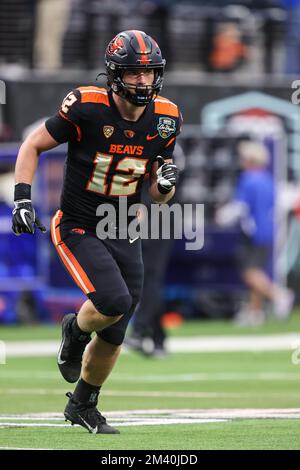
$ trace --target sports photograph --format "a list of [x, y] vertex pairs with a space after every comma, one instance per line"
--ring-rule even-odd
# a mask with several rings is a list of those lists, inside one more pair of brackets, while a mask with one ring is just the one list
[[[46, 455], [84, 460], [102, 465], [159, 465], [194, 466], [214, 458], [219, 464], [228, 458], [252, 459], [272, 458], [272, 451], [300, 451], [300, 0], [2, 0], [0, 7], [0, 448], [3, 458], [23, 454], [34, 462]], [[286, 462], [287, 454], [276, 453], [280, 461]]]

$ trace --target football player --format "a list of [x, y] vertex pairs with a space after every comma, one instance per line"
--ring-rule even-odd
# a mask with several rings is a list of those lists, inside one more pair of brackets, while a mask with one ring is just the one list
[[[112, 203], [117, 211], [119, 198], [127, 198], [127, 206], [139, 202], [141, 186], [146, 175], [150, 175], [150, 196], [156, 203], [164, 203], [172, 198], [177, 180], [177, 168], [172, 162], [172, 154], [181, 123], [180, 113], [176, 104], [158, 95], [162, 87], [165, 63], [158, 45], [153, 39], [142, 31], [131, 30], [119, 33], [108, 45], [105, 55], [107, 89], [94, 86], [83, 86], [73, 90], [66, 96], [58, 113], [29, 135], [20, 148], [16, 164], [15, 207], [13, 211], [13, 230], [17, 236], [22, 233], [34, 234], [35, 226], [42, 231], [46, 230], [40, 221], [31, 201], [31, 186], [38, 162], [39, 154], [67, 141], [68, 147], [60, 208], [52, 219], [51, 228], [52, 240], [62, 262], [77, 285], [88, 296], [77, 314], [72, 313], [65, 316], [62, 323], [62, 340], [58, 355], [58, 366], [64, 379], [71, 383], [77, 382], [74, 393], [66, 394], [69, 399], [64, 412], [66, 419], [82, 426], [92, 433], [118, 433], [119, 431], [107, 424], [106, 420], [97, 409], [98, 397], [102, 385], [112, 370], [119, 355], [127, 325], [140, 298], [143, 280], [143, 269], [140, 239], [123, 239], [114, 237], [103, 240], [97, 237], [96, 228], [99, 218], [96, 214], [97, 207], [104, 203]], [[117, 233], [122, 229], [118, 226], [113, 228]], [[97, 333], [91, 341], [91, 332]]]

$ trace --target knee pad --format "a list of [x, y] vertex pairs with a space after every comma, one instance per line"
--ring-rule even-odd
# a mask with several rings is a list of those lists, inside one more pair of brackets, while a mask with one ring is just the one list
[[97, 333], [100, 338], [109, 343], [118, 346], [122, 344], [124, 340], [127, 327], [130, 320], [134, 312], [136, 306], [132, 306], [129, 312], [123, 316], [123, 317], [114, 324]]
[[125, 315], [131, 311], [132, 307], [132, 299], [131, 295], [127, 294], [117, 296], [113, 298], [109, 297], [110, 298], [104, 298], [97, 295], [97, 292], [93, 292], [88, 295], [89, 298], [93, 303], [96, 309], [101, 313], [106, 316], [114, 316]]

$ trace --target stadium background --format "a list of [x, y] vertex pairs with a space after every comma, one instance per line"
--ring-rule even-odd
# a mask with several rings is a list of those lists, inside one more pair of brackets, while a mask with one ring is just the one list
[[[178, 310], [186, 317], [233, 316], [243, 295], [243, 287], [236, 268], [236, 251], [239, 234], [236, 228], [223, 230], [214, 224], [215, 209], [230, 199], [239, 170], [236, 147], [241, 138], [250, 137], [264, 141], [277, 159], [274, 163], [278, 183], [298, 184], [300, 173], [297, 120], [299, 115], [298, 107], [291, 104], [292, 84], [300, 67], [297, 54], [298, 38], [293, 34], [289, 11], [283, 5], [296, 2], [267, 1], [215, 2], [195, 1], [108, 1], [2, 0], [0, 8], [0, 75], [6, 86], [6, 104], [0, 108], [1, 243], [0, 280], [0, 323], [9, 323], [39, 320], [56, 321], [66, 312], [76, 308], [82, 297], [64, 272], [47, 236], [24, 236], [16, 239], [10, 231], [10, 216], [13, 188], [12, 172], [19, 143], [31, 128], [55, 112], [68, 91], [78, 85], [94, 83], [96, 75], [103, 70], [103, 52], [108, 41], [116, 32], [129, 28], [144, 29], [156, 38], [168, 60], [163, 95], [178, 103], [184, 114], [184, 125], [177, 149], [178, 163], [182, 171], [178, 193], [178, 202], [205, 203], [205, 248], [197, 253], [184, 251], [182, 242], [176, 241], [167, 274], [164, 292], [168, 310]], [[61, 147], [42, 157], [34, 198], [43, 219], [48, 223], [58, 204], [65, 147]], [[296, 284], [299, 268], [298, 243], [294, 240], [297, 223], [296, 217], [279, 237], [274, 259], [282, 258], [287, 250], [288, 231], [292, 230], [292, 253], [287, 254], [290, 262], [275, 266], [274, 274], [281, 283]], [[228, 28], [235, 38], [235, 44], [221, 43]], [[278, 153], [280, 142], [285, 142]], [[293, 218], [292, 210], [288, 215]]]
[[[192, 1], [176, 0], [2, 0], [0, 4], [0, 78], [5, 84], [5, 103], [0, 106], [0, 337], [7, 345], [8, 363], [1, 367], [0, 447], [47, 447], [60, 448], [93, 448], [88, 436], [71, 433], [64, 429], [56, 436], [56, 428], [17, 429], [25, 425], [28, 415], [8, 433], [2, 421], [16, 420], [16, 413], [39, 413], [39, 420], [62, 419], [53, 414], [64, 407], [63, 387], [53, 359], [60, 333], [58, 325], [50, 329], [43, 324], [57, 324], [63, 315], [77, 308], [83, 297], [65, 273], [52, 246], [49, 234], [17, 237], [11, 233], [11, 209], [13, 205], [13, 170], [20, 140], [35, 126], [56, 111], [67, 92], [79, 85], [93, 84], [98, 73], [103, 71], [104, 47], [115, 33], [130, 28], [145, 30], [157, 40], [168, 62], [162, 94], [177, 103], [183, 111], [184, 125], [176, 151], [177, 162], [182, 171], [177, 195], [179, 202], [205, 203], [205, 245], [200, 252], [186, 252], [183, 248], [184, 240], [175, 243], [163, 288], [167, 311], [180, 313], [186, 321], [178, 330], [170, 331], [172, 355], [164, 362], [150, 362], [131, 354], [122, 357], [102, 402], [104, 409], [111, 411], [160, 408], [197, 409], [264, 408], [264, 412], [251, 415], [253, 422], [237, 421], [229, 433], [226, 422], [203, 429], [195, 423], [170, 430], [168, 437], [160, 427], [150, 441], [148, 430], [131, 428], [116, 444], [105, 438], [100, 445], [104, 448], [171, 448], [178, 449], [211, 448], [299, 448], [299, 421], [287, 421], [279, 411], [280, 425], [266, 412], [266, 408], [294, 410], [299, 406], [299, 356], [291, 360], [291, 353], [299, 344], [299, 313], [300, 239], [299, 235], [300, 193], [300, 110], [292, 101], [300, 71], [300, 2], [296, 0]], [[292, 288], [296, 295], [296, 308], [289, 322], [283, 324], [271, 318], [265, 326], [254, 328], [236, 329], [230, 321], [246, 294], [235, 263], [240, 230], [236, 227], [222, 229], [214, 223], [215, 209], [230, 199], [239, 170], [237, 155], [238, 141], [248, 137], [265, 142], [271, 154], [271, 169], [282, 194], [281, 224], [276, 227], [276, 240], [270, 271], [277, 281]], [[47, 227], [58, 204], [65, 148], [61, 146], [42, 157], [34, 187], [34, 203]], [[191, 342], [191, 348], [183, 354], [175, 341], [183, 336]], [[247, 419], [248, 414], [236, 413], [239, 419]], [[254, 419], [267, 418], [263, 425]]]

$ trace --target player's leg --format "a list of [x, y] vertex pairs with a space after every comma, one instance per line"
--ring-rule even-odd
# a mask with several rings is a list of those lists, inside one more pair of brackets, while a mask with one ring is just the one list
[[[93, 305], [99, 305], [106, 313], [105, 317], [110, 318], [108, 314], [112, 314], [116, 311], [121, 311], [125, 313], [121, 316], [113, 316], [115, 321], [105, 328], [100, 330], [99, 334], [103, 334], [105, 339], [96, 336], [87, 347], [84, 354], [81, 371], [81, 377], [77, 384], [73, 395], [68, 393], [69, 401], [65, 410], [65, 417], [73, 423], [81, 424], [91, 432], [104, 433], [117, 433], [118, 431], [107, 424], [104, 418], [96, 408], [101, 387], [104, 382], [112, 370], [119, 355], [121, 347], [121, 336], [123, 337], [125, 333], [120, 333], [120, 323], [125, 318], [126, 324], [131, 315], [132, 306], [127, 312], [129, 306], [129, 302], [123, 302], [127, 297], [132, 303], [132, 299], [119, 269], [115, 269], [116, 264], [113, 258], [110, 261], [110, 269], [106, 269], [105, 273], [100, 272], [102, 268], [99, 268], [102, 264], [107, 267], [106, 260], [106, 256], [102, 257], [102, 263], [94, 267], [96, 291], [89, 296], [93, 301]], [[80, 311], [83, 320], [87, 320], [90, 328], [95, 328], [97, 324], [92, 322], [97, 321], [85, 312]], [[115, 299], [114, 302], [104, 295], [109, 290], [111, 299]], [[93, 252], [94, 258], [97, 251], [95, 246]], [[101, 310], [98, 306], [97, 311]], [[103, 244], [97, 240], [97, 243]], [[103, 293], [97, 294], [98, 291]], [[111, 257], [109, 252], [105, 250]], [[79, 324], [82, 325], [80, 320]], [[116, 325], [115, 329], [112, 328]]]
[[[81, 337], [87, 335], [96, 328], [100, 331], [117, 322], [131, 310], [132, 299], [118, 266], [111, 254], [103, 243], [95, 237], [87, 234], [84, 236], [77, 233], [66, 233], [61, 239], [58, 235], [54, 241], [60, 240], [56, 247], [63, 247], [64, 251], [79, 275], [73, 276], [74, 272], [68, 269], [73, 278], [83, 289], [89, 299], [82, 307], [79, 313], [79, 321], [73, 319], [70, 328], [71, 343], [78, 344]], [[69, 401], [65, 410], [65, 415], [71, 422], [82, 425], [91, 432], [104, 433], [114, 433], [119, 432], [109, 426], [96, 407], [101, 385], [110, 372], [119, 354], [119, 345], [114, 343], [106, 345], [102, 342], [95, 340], [97, 347], [92, 343], [82, 370], [83, 378], [79, 380], [73, 395], [68, 393]], [[89, 374], [100, 367], [100, 377], [92, 378]], [[77, 378], [78, 379], [80, 373], [80, 368]], [[79, 362], [81, 366], [81, 357]]]
[[59, 369], [66, 381], [73, 383], [77, 381], [80, 375], [82, 358], [84, 350], [91, 339], [91, 333], [94, 331], [100, 331], [118, 320], [122, 316], [108, 317], [103, 315], [98, 311], [96, 309], [91, 301], [87, 300], [82, 306], [78, 314], [69, 314], [64, 317], [62, 324], [62, 340], [57, 359]]
[[81, 378], [86, 382], [96, 386], [102, 386], [102, 385], [110, 374], [118, 358], [121, 351], [121, 345], [114, 345], [105, 341], [96, 335], [89, 344], [85, 351], [83, 358], [82, 365]]
[[122, 276], [125, 282], [132, 300], [132, 305], [129, 311], [125, 314], [118, 321], [101, 331], [97, 331], [98, 336], [107, 343], [117, 346], [121, 346], [124, 340], [127, 327], [130, 320], [135, 310], [137, 305], [141, 298], [143, 283], [143, 272], [144, 274], [141, 246], [141, 240], [137, 240], [135, 243], [131, 244], [126, 240], [118, 240], [117, 244], [112, 241], [106, 242], [118, 263]]
[[[122, 278], [118, 266], [102, 242], [93, 235], [73, 229], [68, 225], [61, 223], [62, 216], [58, 213], [53, 219], [52, 228], [52, 238], [61, 259], [74, 280], [77, 284], [90, 299], [83, 304], [78, 315], [78, 321], [75, 314], [70, 314], [64, 317], [62, 324], [62, 341], [58, 357], [58, 366], [63, 376], [67, 381], [72, 383], [77, 381], [80, 375], [82, 355], [86, 345], [91, 340], [90, 333], [95, 330], [100, 331], [120, 319], [122, 315], [130, 309], [132, 301], [125, 283]], [[119, 291], [114, 290], [114, 285], [119, 285]]]
[[[118, 431], [112, 428], [105, 422], [101, 424], [102, 415], [95, 417], [94, 412], [98, 413], [95, 406], [102, 385], [110, 373], [119, 355], [128, 323], [140, 298], [143, 280], [143, 269], [140, 245], [140, 241], [134, 245], [128, 243], [128, 241], [119, 241], [114, 243], [106, 242], [109, 247], [109, 252], [113, 254], [114, 260], [117, 260], [119, 271], [121, 278], [109, 283], [116, 289], [115, 297], [118, 297], [123, 289], [123, 282], [125, 284], [132, 302], [131, 308], [120, 318], [116, 322], [102, 330], [97, 332], [97, 337], [94, 338], [88, 346], [84, 354], [80, 380], [77, 385], [73, 395], [69, 394], [69, 402], [65, 410], [65, 417], [75, 423], [81, 424], [87, 428], [90, 432], [113, 433]], [[87, 408], [77, 411], [83, 402], [93, 404], [92, 413], [92, 417], [86, 415]], [[83, 417], [84, 421], [79, 422]]]
[[120, 353], [121, 347], [107, 343], [96, 335], [89, 344], [84, 353], [82, 364], [81, 377], [76, 386], [74, 393], [67, 393], [69, 400], [64, 411], [65, 418], [73, 423], [83, 425], [90, 433], [112, 434], [120, 433], [117, 429], [107, 424], [106, 420], [97, 409], [98, 399], [102, 385], [111, 372]]
[[96, 309], [94, 305], [90, 300], [86, 300], [81, 307], [76, 317], [77, 322], [78, 326], [82, 331], [90, 333], [99, 330], [103, 329], [115, 322], [122, 317], [120, 316], [109, 317], [104, 315]]

